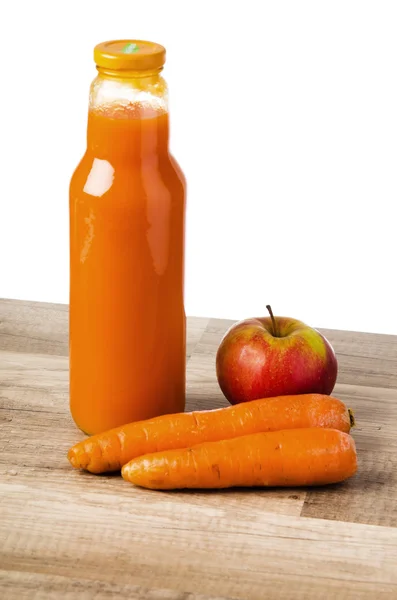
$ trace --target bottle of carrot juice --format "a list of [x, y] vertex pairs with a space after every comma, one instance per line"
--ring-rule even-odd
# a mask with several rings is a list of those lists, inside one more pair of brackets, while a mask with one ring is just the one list
[[98, 74], [91, 85], [88, 119], [87, 150], [73, 175], [70, 186], [70, 403], [73, 419], [85, 433], [94, 434], [129, 422], [184, 410], [185, 400], [185, 316], [183, 295], [184, 267], [185, 178], [169, 150], [169, 121], [166, 83], [160, 74], [165, 60], [165, 49], [159, 44], [137, 40], [120, 40], [100, 44], [93, 50]]

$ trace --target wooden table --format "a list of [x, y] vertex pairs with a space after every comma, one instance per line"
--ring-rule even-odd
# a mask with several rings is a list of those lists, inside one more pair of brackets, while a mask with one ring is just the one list
[[[359, 454], [359, 474], [347, 483], [322, 489], [259, 490], [188, 493], [151, 492], [135, 488], [115, 475], [95, 476], [71, 469], [66, 459], [67, 448], [83, 437], [74, 425], [68, 412], [67, 306], [23, 302], [0, 301], [0, 599], [126, 599], [221, 600], [242, 598], [250, 600], [279, 599], [325, 599], [397, 598], [397, 337], [325, 330], [337, 353], [341, 370], [335, 392], [354, 409], [358, 424], [354, 432]], [[227, 405], [215, 382], [214, 357], [219, 342], [230, 321], [190, 317], [188, 325], [188, 410]]]

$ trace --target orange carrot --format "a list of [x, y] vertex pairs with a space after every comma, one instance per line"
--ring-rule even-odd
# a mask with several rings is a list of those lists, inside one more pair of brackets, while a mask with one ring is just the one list
[[186, 449], [172, 450], [150, 454], [133, 459], [122, 468], [122, 475], [124, 479], [139, 486], [151, 489], [214, 488], [266, 486], [302, 486], [321, 485], [343, 481], [353, 475], [358, 467], [354, 440], [350, 435], [334, 429], [310, 428], [261, 433], [225, 440], [200, 444]]
[[132, 423], [91, 437], [75, 445], [69, 450], [68, 458], [73, 467], [87, 470], [93, 473], [99, 473], [118, 470], [131, 459], [148, 453], [172, 449], [185, 448], [194, 444], [232, 438], [255, 433], [285, 429], [294, 429], [312, 427], [331, 428], [349, 432], [354, 419], [342, 401], [329, 396], [317, 394], [286, 396], [256, 400], [215, 410], [207, 411], [166, 415], [149, 420]]

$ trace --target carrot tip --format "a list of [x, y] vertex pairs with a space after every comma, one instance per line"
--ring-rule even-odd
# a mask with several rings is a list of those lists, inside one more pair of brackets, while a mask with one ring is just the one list
[[73, 467], [78, 468], [79, 465], [78, 464], [77, 458], [75, 452], [73, 448], [72, 448], [68, 451], [67, 456], [67, 457], [69, 461]]
[[348, 409], [349, 418], [350, 420], [350, 424], [351, 428], [355, 427], [356, 424], [353, 411], [350, 409]]
[[77, 469], [81, 468], [82, 469], [86, 469], [90, 461], [90, 456], [86, 453], [77, 453], [73, 446], [68, 452], [67, 457], [72, 466]]

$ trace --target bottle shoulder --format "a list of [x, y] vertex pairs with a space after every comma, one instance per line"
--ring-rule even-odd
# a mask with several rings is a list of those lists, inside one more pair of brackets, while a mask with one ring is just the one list
[[134, 196], [163, 195], [164, 193], [184, 198], [186, 189], [186, 179], [178, 162], [170, 153], [164, 153], [159, 156], [147, 157], [142, 161], [123, 159], [125, 160], [115, 160], [109, 157], [105, 158], [97, 156], [88, 149], [74, 171], [70, 183], [70, 195], [74, 197], [81, 196], [86, 194], [97, 197], [108, 196], [114, 196], [127, 198]]
[[186, 178], [182, 168], [179, 163], [171, 153], [169, 153], [169, 158], [172, 165], [182, 185], [186, 188]]

